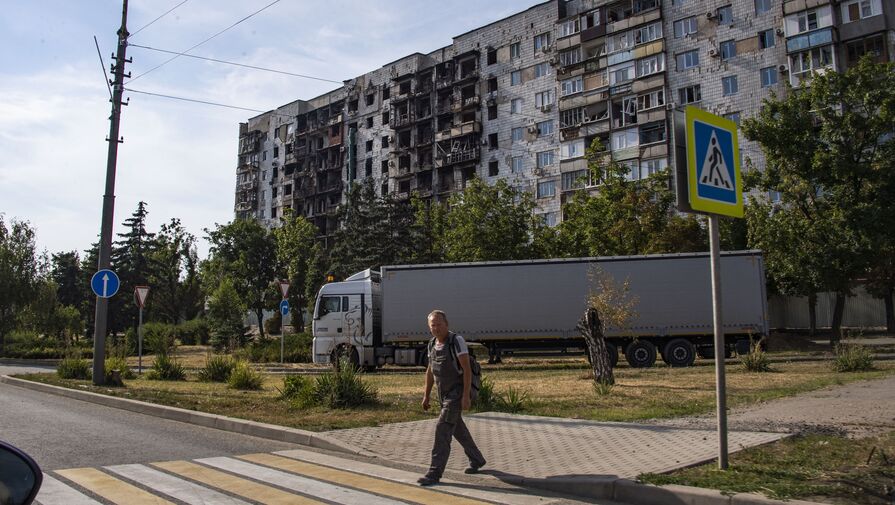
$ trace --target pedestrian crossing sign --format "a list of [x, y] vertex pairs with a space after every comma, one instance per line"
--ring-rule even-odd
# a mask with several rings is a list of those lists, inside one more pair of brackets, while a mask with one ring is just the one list
[[693, 211], [743, 218], [742, 180], [740, 166], [740, 159], [736, 124], [731, 121], [689, 105], [686, 109], [686, 132], [689, 203]]

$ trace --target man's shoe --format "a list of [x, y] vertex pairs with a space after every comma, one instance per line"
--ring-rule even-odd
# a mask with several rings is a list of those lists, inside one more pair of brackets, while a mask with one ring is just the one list
[[465, 474], [475, 474], [479, 473], [480, 469], [487, 463], [483, 462], [481, 464], [477, 465], [471, 465], [467, 467], [464, 471]]
[[440, 479], [438, 478], [430, 477], [428, 476], [424, 476], [420, 478], [417, 481], [420, 486], [430, 486], [434, 485], [438, 483]]

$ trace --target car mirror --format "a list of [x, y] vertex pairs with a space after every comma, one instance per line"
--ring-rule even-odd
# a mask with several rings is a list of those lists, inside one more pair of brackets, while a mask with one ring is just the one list
[[22, 451], [4, 442], [0, 442], [0, 504], [21, 505], [28, 505], [33, 502], [42, 483], [42, 472], [34, 460]]

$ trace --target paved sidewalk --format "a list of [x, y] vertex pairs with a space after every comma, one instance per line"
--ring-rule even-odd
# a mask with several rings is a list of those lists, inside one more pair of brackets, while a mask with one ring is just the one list
[[[631, 478], [645, 472], [664, 472], [711, 460], [717, 456], [717, 436], [714, 430], [682, 427], [653, 426], [630, 423], [613, 423], [495, 413], [481, 413], [463, 417], [488, 462], [486, 468], [496, 475], [504, 474], [539, 479], [576, 476], [616, 478]], [[375, 454], [388, 460], [428, 467], [436, 420], [432, 420], [392, 424], [380, 427], [362, 428], [326, 432], [328, 437]], [[733, 431], [729, 435], [729, 448], [731, 452], [777, 440], [787, 435], [782, 433]], [[461, 471], [468, 465], [462, 449], [455, 441], [448, 465], [449, 470]]]

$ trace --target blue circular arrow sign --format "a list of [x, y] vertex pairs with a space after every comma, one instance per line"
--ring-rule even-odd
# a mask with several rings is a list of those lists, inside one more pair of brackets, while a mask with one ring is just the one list
[[279, 306], [282, 317], [288, 315], [289, 311], [289, 304], [288, 300], [282, 300]]
[[114, 271], [107, 269], [102, 269], [95, 273], [91, 279], [91, 287], [96, 296], [103, 298], [109, 298], [115, 295], [119, 289], [120, 285], [120, 279]]

